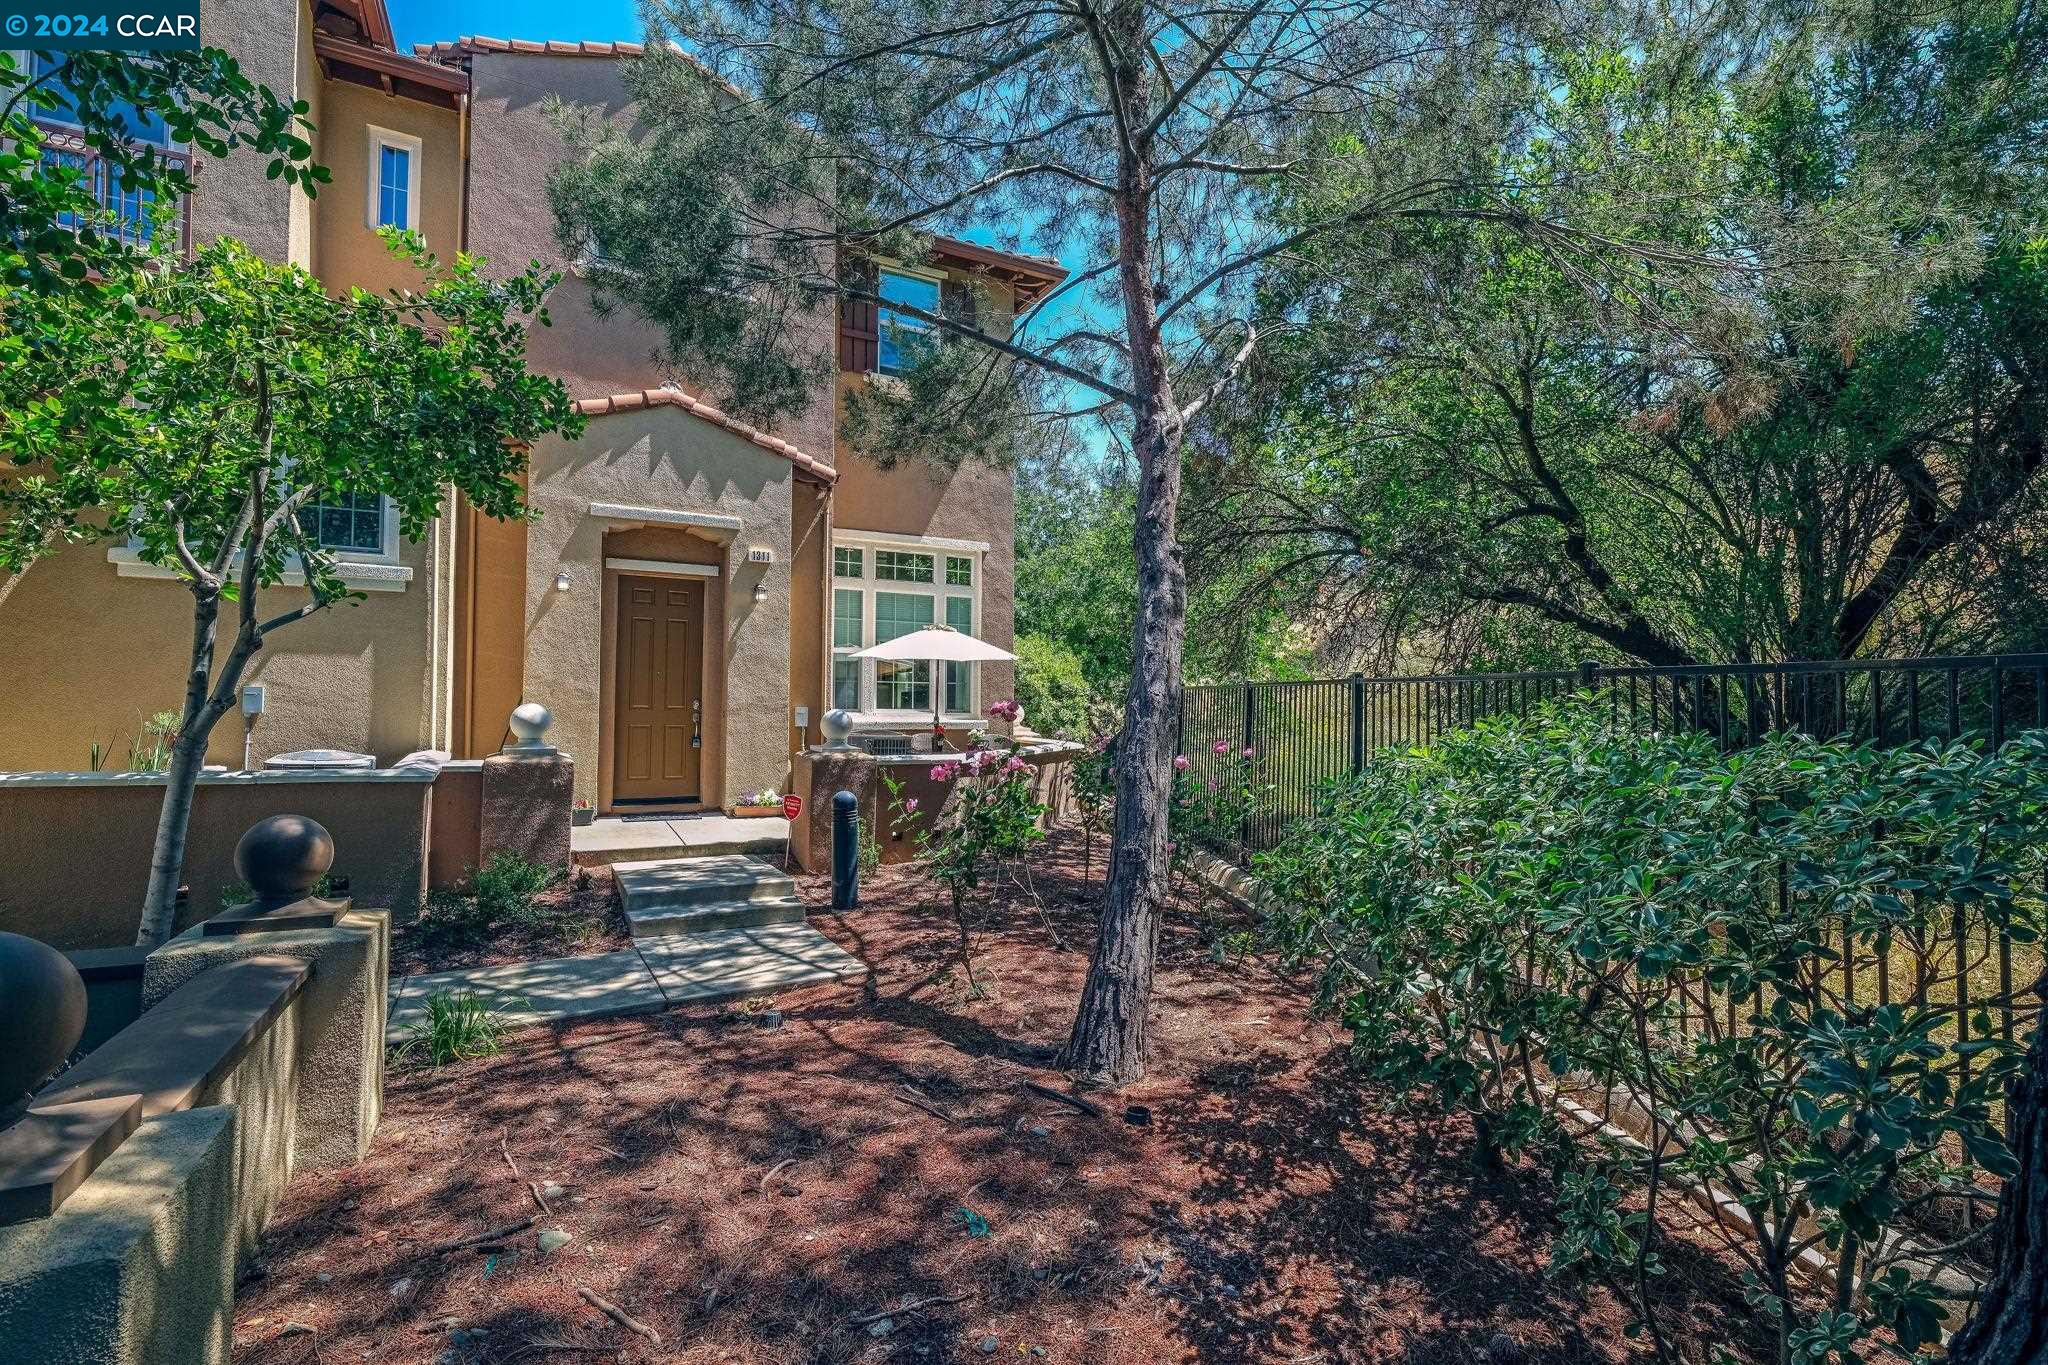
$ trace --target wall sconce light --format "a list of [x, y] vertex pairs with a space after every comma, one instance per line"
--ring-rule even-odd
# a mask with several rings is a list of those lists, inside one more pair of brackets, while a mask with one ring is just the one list
[[561, 570], [556, 576], [554, 585], [557, 592], [569, 592], [572, 582], [570, 573], [566, 570]]
[[757, 604], [763, 604], [768, 600], [769, 592], [764, 582], [757, 582], [753, 589], [753, 601]]

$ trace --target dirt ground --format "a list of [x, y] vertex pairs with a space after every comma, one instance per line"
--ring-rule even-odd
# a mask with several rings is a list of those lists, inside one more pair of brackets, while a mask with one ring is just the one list
[[[1150, 1079], [1087, 1114], [1025, 1086], [1067, 1087], [1050, 1063], [1070, 1021], [1100, 900], [1101, 845], [1084, 879], [1079, 835], [1062, 831], [1034, 868], [1035, 897], [1008, 889], [974, 936], [982, 998], [970, 998], [956, 966], [955, 930], [908, 868], [871, 878], [860, 911], [811, 921], [873, 967], [872, 980], [784, 993], [771, 1002], [527, 1031], [499, 1058], [392, 1075], [375, 1151], [357, 1168], [297, 1178], [236, 1304], [235, 1359], [257, 1365], [309, 1362], [845, 1362], [1413, 1362], [1418, 1365], [1641, 1361], [1623, 1299], [1606, 1286], [1546, 1278], [1548, 1207], [1538, 1172], [1474, 1173], [1464, 1123], [1405, 1111], [1345, 1073], [1341, 1034], [1306, 1017], [1304, 984], [1230, 951], [1244, 925], [1187, 895], [1163, 931]], [[1664, 1322], [1690, 1361], [1718, 1346], [1751, 1359], [1749, 1314], [1728, 1264], [1685, 1242], [1662, 1283]], [[531, 1215], [538, 1220], [481, 1248], [434, 1254], [436, 1244], [492, 1231]], [[660, 1344], [615, 1323], [578, 1295], [587, 1288], [658, 1335]], [[829, 889], [809, 878], [802, 891], [822, 907]], [[543, 1256], [541, 1231], [571, 1238]]]
[[441, 921], [433, 898], [418, 921], [397, 929], [393, 935], [390, 974], [394, 977], [451, 969], [487, 966], [551, 957], [593, 955], [630, 947], [630, 933], [610, 867], [578, 869], [534, 896], [534, 913], [521, 924], [499, 924], [482, 934], [457, 930]]

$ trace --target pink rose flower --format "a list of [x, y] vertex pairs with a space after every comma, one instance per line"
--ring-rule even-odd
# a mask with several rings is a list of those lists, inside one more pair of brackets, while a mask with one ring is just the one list
[[904, 804], [905, 814], [915, 814], [919, 806], [919, 802], [917, 798], [907, 798]]
[[1019, 757], [1012, 756], [1005, 764], [1003, 770], [1007, 774], [1023, 773], [1031, 766], [1027, 761]]
[[1213, 754], [1222, 755], [1227, 754], [1231, 746], [1228, 740], [1217, 740], [1212, 747]]
[[1015, 722], [1021, 715], [1021, 704], [1014, 699], [993, 703], [986, 711], [989, 716], [1006, 721]]
[[1184, 755], [1176, 755], [1173, 761], [1173, 765], [1177, 771], [1186, 771], [1189, 766], [1189, 759]]
[[1254, 756], [1254, 750], [1252, 746], [1245, 746], [1242, 751], [1242, 758], [1249, 759]]
[[933, 767], [930, 772], [930, 776], [934, 781], [945, 782], [951, 781], [957, 775], [958, 765], [950, 762], [940, 764]]

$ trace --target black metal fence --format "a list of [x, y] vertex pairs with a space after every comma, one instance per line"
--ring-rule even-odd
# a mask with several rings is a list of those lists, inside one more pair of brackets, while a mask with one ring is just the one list
[[1677, 667], [1584, 667], [1567, 671], [1339, 679], [1190, 686], [1184, 693], [1179, 750], [1199, 777], [1217, 774], [1228, 756], [1250, 746], [1257, 755], [1261, 800], [1244, 814], [1240, 840], [1249, 850], [1272, 847], [1290, 823], [1311, 813], [1315, 790], [1333, 778], [1362, 769], [1372, 753], [1389, 746], [1417, 746], [1487, 716], [1523, 714], [1545, 701], [1578, 691], [1655, 727], [1704, 729], [1732, 749], [1772, 731], [1796, 730], [1824, 737], [1845, 736], [1888, 744], [1977, 735], [1995, 746], [2020, 729], [2048, 726], [2048, 654]]
[[[1278, 844], [1290, 824], [1311, 814], [1317, 790], [1332, 778], [1361, 770], [1389, 746], [1417, 746], [1488, 716], [1524, 713], [1553, 698], [1577, 692], [1655, 727], [1704, 729], [1726, 748], [1738, 748], [1774, 730], [1893, 743], [1975, 736], [1994, 746], [2025, 728], [2048, 728], [2048, 653], [1872, 661], [1654, 668], [1583, 667], [1572, 671], [1460, 676], [1389, 677], [1195, 686], [1185, 690], [1179, 747], [1196, 779], [1216, 776], [1251, 747], [1258, 800], [1241, 815], [1238, 855]], [[1882, 953], [1848, 942], [1814, 971], [1847, 1001], [1936, 1000], [1957, 1006], [1953, 1042], [1995, 1029], [2008, 1040], [2034, 1017], [2032, 1007], [2016, 994], [2044, 970], [2040, 947], [2020, 943], [1957, 908], [1948, 923], [1934, 916]], [[1740, 1027], [1739, 1003], [1701, 981], [1680, 981], [1677, 1030]]]

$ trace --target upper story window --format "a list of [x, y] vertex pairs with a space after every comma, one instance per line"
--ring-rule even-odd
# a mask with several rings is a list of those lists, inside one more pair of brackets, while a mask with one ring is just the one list
[[422, 144], [419, 138], [372, 126], [369, 131], [367, 224], [373, 228], [391, 227], [401, 230], [418, 229], [418, 190]]
[[913, 274], [897, 270], [884, 269], [879, 272], [877, 290], [882, 302], [877, 311], [878, 339], [877, 368], [883, 374], [900, 374], [914, 363], [917, 351], [931, 341], [932, 324], [888, 305], [897, 302], [935, 315], [941, 311], [941, 286], [939, 278]]
[[[41, 53], [33, 54], [32, 73], [40, 82], [30, 97], [35, 121], [56, 134], [56, 143], [43, 146], [40, 159], [46, 167], [76, 172], [107, 217], [93, 225], [134, 247], [148, 246], [155, 228], [155, 194], [151, 191], [126, 185], [117, 169], [99, 158], [75, 135], [81, 131], [73, 96], [61, 77], [63, 63]], [[131, 140], [163, 149], [167, 161], [178, 167], [185, 161], [182, 153], [170, 140], [168, 126], [160, 114], [140, 109], [125, 101], [111, 101], [107, 107], [112, 118]], [[78, 214], [60, 214], [59, 225], [75, 229], [85, 225]]]

